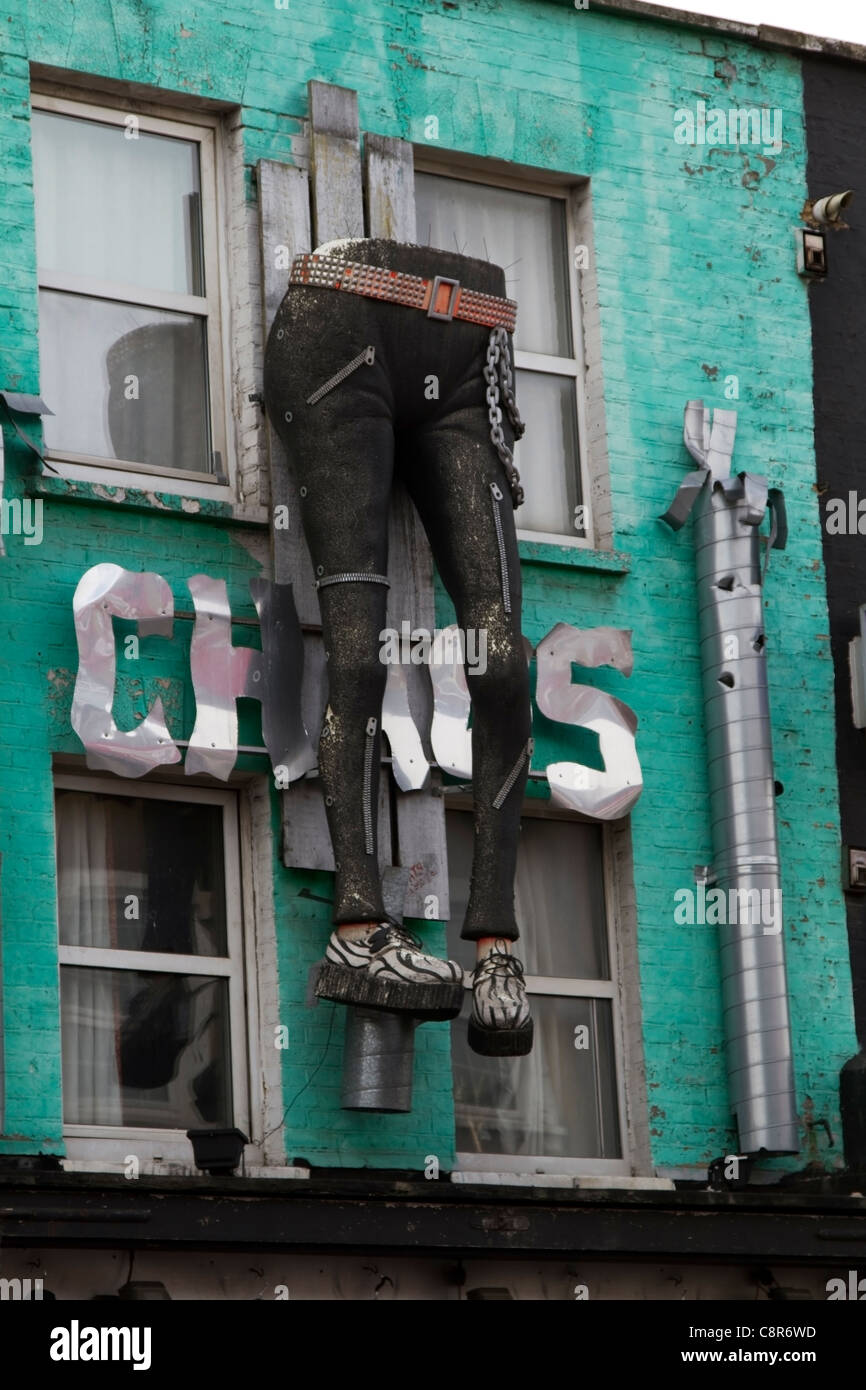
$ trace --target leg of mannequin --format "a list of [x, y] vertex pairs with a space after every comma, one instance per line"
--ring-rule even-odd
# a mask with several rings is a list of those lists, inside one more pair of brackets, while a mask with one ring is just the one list
[[[414, 433], [406, 480], [423, 521], [441, 577], [455, 605], [458, 623], [463, 630], [474, 629], [485, 642], [487, 670], [466, 676], [473, 703], [473, 782], [475, 845], [469, 903], [462, 934], [465, 939], [485, 942], [517, 939], [513, 894], [521, 808], [529, 762], [527, 751], [531, 722], [528, 672], [520, 628], [521, 583], [516, 539], [510, 501], [497, 502], [492, 487], [508, 498], [501, 467], [487, 436], [485, 414], [475, 406], [449, 414], [445, 421]], [[494, 502], [498, 507], [507, 567], [509, 612], [506, 607]]]

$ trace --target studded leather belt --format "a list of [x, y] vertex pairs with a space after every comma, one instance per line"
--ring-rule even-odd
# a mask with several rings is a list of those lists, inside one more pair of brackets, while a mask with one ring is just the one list
[[424, 311], [429, 318], [447, 322], [456, 319], [494, 328], [501, 327], [513, 334], [518, 306], [515, 301], [470, 289], [462, 285], [459, 280], [437, 275], [433, 279], [358, 262], [347, 261], [335, 255], [309, 253], [294, 257], [289, 279], [290, 285], [306, 285], [333, 289], [403, 305]]

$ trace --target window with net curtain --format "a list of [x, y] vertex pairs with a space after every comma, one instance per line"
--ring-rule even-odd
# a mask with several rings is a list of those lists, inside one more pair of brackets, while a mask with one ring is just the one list
[[493, 262], [505, 268], [507, 295], [519, 302], [514, 346], [523, 363], [517, 371], [516, 395], [519, 411], [527, 426], [525, 438], [516, 445], [515, 459], [523, 481], [526, 500], [514, 518], [520, 530], [573, 537], [585, 535], [583, 528], [575, 528], [575, 509], [581, 502], [575, 352], [569, 288], [568, 249], [565, 201], [559, 198], [428, 173], [415, 172], [416, 231], [417, 241]]
[[198, 142], [163, 135], [125, 126], [36, 109], [32, 114], [32, 145], [39, 293], [39, 332], [42, 393], [54, 414], [44, 417], [44, 443], [54, 454], [202, 473], [213, 472], [208, 386], [207, 303], [203, 249], [202, 200]]
[[[468, 1046], [465, 1029], [473, 998], [467, 988], [462, 1016], [451, 1026], [457, 1153], [576, 1159], [618, 1159], [622, 1157], [612, 1007], [612, 984], [607, 935], [600, 826], [526, 815], [522, 820], [514, 903], [521, 937], [515, 949], [525, 966], [535, 1025], [534, 1049], [527, 1057], [498, 1059], [478, 1056]], [[473, 838], [472, 812], [449, 808], [446, 818], [451, 912], [447, 951], [470, 973], [475, 964], [474, 943], [461, 941], [459, 933], [468, 898]], [[551, 992], [540, 993], [531, 976], [555, 977]]]
[[[67, 1125], [171, 1128], [233, 1125], [227, 927], [222, 815], [220, 806], [100, 794], [58, 788], [55, 792], [64, 1121]], [[131, 952], [146, 954], [148, 963], [130, 968]], [[179, 971], [174, 966], [177, 955], [193, 959]]]

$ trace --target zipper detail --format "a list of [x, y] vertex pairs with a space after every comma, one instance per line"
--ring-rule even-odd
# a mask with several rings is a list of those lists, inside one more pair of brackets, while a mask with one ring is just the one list
[[365, 836], [365, 853], [370, 856], [374, 853], [373, 816], [371, 800], [372, 790], [373, 759], [377, 721], [376, 717], [371, 717], [366, 723], [366, 740], [364, 760], [363, 785], [363, 816]]
[[342, 368], [330, 379], [307, 399], [307, 404], [314, 405], [326, 394], [344, 380], [353, 372], [363, 364], [372, 365], [375, 359], [375, 347], [370, 345]]
[[502, 592], [505, 612], [511, 614], [511, 601], [505, 542], [499, 505], [503, 498], [503, 493], [496, 483], [491, 483], [490, 488], [492, 495], [493, 513], [499, 553]]
[[534, 741], [531, 736], [527, 742], [512, 770], [511, 770], [492, 804], [495, 809], [500, 809], [518, 778], [526, 761], [531, 758], [534, 747]]

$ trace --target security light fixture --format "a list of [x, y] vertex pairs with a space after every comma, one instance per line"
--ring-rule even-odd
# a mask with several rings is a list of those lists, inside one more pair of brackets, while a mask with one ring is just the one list
[[831, 225], [840, 221], [842, 212], [847, 206], [853, 196], [853, 190], [847, 190], [841, 193], [826, 196], [814, 202], [811, 211], [811, 219], [822, 225]]
[[827, 272], [826, 238], [823, 231], [800, 227], [795, 229], [795, 235], [797, 251], [797, 273], [805, 278], [823, 278]]
[[843, 849], [843, 866], [844, 888], [848, 891], [861, 893], [866, 892], [866, 849], [861, 849], [848, 846]]

